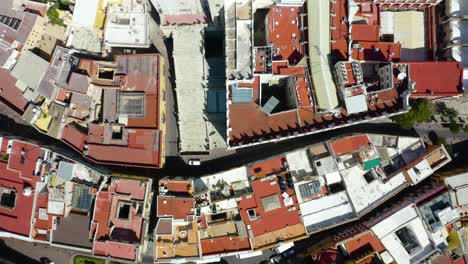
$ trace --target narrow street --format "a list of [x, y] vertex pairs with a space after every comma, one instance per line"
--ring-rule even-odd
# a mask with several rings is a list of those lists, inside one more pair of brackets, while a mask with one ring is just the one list
[[28, 242], [9, 238], [4, 238], [0, 240], [0, 263], [10, 264], [41, 264], [40, 259], [45, 257], [57, 264], [65, 264], [72, 263], [73, 256], [77, 254], [81, 254], [81, 252], [49, 246], [44, 244]]

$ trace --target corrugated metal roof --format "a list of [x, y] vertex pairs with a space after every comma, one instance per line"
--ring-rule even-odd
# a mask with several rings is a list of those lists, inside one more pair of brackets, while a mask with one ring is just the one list
[[47, 71], [48, 69], [49, 63], [40, 57], [29, 51], [25, 51], [18, 61], [15, 66], [11, 72], [12, 76], [21, 81], [34, 90], [37, 87], [40, 81]]

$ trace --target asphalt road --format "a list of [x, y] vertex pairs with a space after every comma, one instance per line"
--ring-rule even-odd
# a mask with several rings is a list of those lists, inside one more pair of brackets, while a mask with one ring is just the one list
[[72, 263], [73, 256], [76, 254], [81, 254], [80, 252], [59, 248], [49, 246], [44, 244], [28, 242], [14, 239], [2, 239], [0, 242], [0, 263], [13, 264], [39, 264], [42, 257], [46, 257], [57, 264], [65, 264]]
[[468, 139], [468, 132], [464, 132], [462, 129], [460, 132], [456, 133], [451, 132], [449, 128], [443, 127], [442, 125], [435, 123], [426, 123], [424, 124], [420, 124], [415, 127], [415, 131], [422, 137], [427, 138], [429, 137], [429, 133], [434, 132], [440, 137], [446, 138], [449, 144], [450, 143], [457, 143]]

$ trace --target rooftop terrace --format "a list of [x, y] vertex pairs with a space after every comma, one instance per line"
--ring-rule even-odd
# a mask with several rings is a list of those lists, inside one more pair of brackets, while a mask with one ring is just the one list
[[[408, 109], [409, 84], [407, 78], [397, 83], [389, 89], [376, 92], [366, 85], [365, 80], [359, 81], [365, 87], [362, 95], [340, 100], [342, 92], [332, 77], [335, 73], [332, 66], [336, 61], [333, 56], [326, 58], [320, 54], [330, 53], [341, 46], [346, 49], [342, 53], [347, 54], [348, 27], [346, 23], [335, 24], [339, 16], [333, 16], [322, 10], [327, 10], [342, 7], [341, 13], [346, 14], [345, 6], [340, 3], [322, 3], [311, 1], [307, 5], [290, 7], [274, 5], [268, 8], [252, 5], [251, 15], [235, 17], [236, 21], [251, 21], [253, 36], [252, 44], [254, 53], [250, 56], [255, 58], [252, 77], [244, 74], [240, 68], [237, 74], [234, 68], [228, 66], [228, 104], [228, 146], [237, 147], [275, 141], [318, 132], [362, 122], [388, 115], [398, 114]], [[330, 36], [325, 35], [329, 28], [346, 27], [341, 29], [333, 29]], [[307, 16], [308, 11], [315, 15]], [[310, 46], [305, 45], [308, 39]], [[306, 35], [305, 27], [309, 29]], [[334, 33], [339, 32], [344, 35]]]
[[164, 149], [162, 145], [162, 140], [165, 127], [163, 118], [165, 109], [163, 100], [160, 96], [165, 88], [160, 76], [165, 64], [158, 54], [128, 55], [115, 56], [115, 62], [80, 60], [71, 54], [70, 50], [62, 48], [57, 48], [51, 63], [39, 84], [38, 93], [47, 99], [28, 105], [23, 117], [42, 132], [62, 140], [89, 159], [95, 162], [104, 164], [149, 167], [156, 168], [162, 167], [164, 163]]
[[[242, 49], [242, 53], [229, 43], [238, 43], [240, 38], [226, 33], [227, 53], [227, 91], [228, 147], [235, 148], [272, 142], [365, 122], [386, 116], [392, 116], [406, 112], [409, 108], [408, 96], [432, 98], [460, 95], [463, 79], [459, 64], [454, 62], [436, 62], [432, 61], [436, 43], [434, 6], [441, 1], [399, 3], [376, 1], [354, 1], [348, 6], [346, 1], [309, 1], [303, 6], [277, 6], [272, 0], [270, 6], [247, 2], [226, 1], [226, 31], [254, 37], [244, 44], [252, 48]], [[434, 77], [430, 85], [425, 82], [427, 78], [417, 74], [422, 67], [429, 69], [441, 67], [443, 63], [447, 63], [446, 76], [458, 76], [452, 80]], [[254, 64], [245, 67], [246, 57], [253, 58]], [[244, 23], [251, 25], [245, 31]], [[405, 27], [409, 23], [417, 26]], [[245, 50], [253, 53], [245, 55]], [[440, 85], [441, 81], [450, 85]], [[238, 10], [250, 10], [245, 13]]]

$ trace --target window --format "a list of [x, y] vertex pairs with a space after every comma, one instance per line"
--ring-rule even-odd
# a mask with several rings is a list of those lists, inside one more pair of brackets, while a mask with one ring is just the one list
[[255, 220], [257, 218], [256, 214], [255, 209], [251, 209], [247, 210], [247, 211], [249, 218], [249, 220]]
[[0, 188], [0, 206], [3, 207], [11, 209], [15, 207], [16, 194], [15, 190], [10, 189]]

